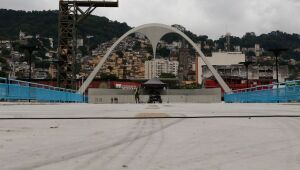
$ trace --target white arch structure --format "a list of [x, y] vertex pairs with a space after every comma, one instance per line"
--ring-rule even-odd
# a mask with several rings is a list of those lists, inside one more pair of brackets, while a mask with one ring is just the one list
[[136, 33], [141, 33], [147, 37], [150, 41], [151, 45], [152, 45], [154, 58], [155, 59], [157, 46], [159, 42], [163, 36], [169, 33], [174, 33], [178, 34], [184, 38], [196, 51], [200, 56], [202, 60], [208, 67], [220, 85], [224, 90], [226, 92], [231, 92], [231, 90], [212, 65], [209, 62], [206, 57], [197, 45], [187, 36], [184, 33], [177, 29], [173, 27], [167, 25], [154, 23], [152, 24], [146, 24], [132, 29], [119, 38], [110, 48], [105, 55], [98, 64], [83, 84], [78, 91], [79, 93], [83, 94], [95, 77], [107, 59], [120, 42], [125, 39], [125, 38], [131, 34]]

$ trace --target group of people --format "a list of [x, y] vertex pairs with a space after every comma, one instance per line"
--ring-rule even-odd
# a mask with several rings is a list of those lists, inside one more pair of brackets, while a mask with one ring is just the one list
[[[140, 96], [139, 98], [140, 94], [140, 90], [139, 87], [135, 89], [135, 93], [134, 94], [135, 98], [135, 102], [138, 103], [140, 103]], [[112, 96], [111, 101], [112, 105], [114, 103], [118, 103], [118, 98], [113, 98]]]
[[[161, 97], [160, 96], [158, 92], [158, 94], [154, 93], [152, 93], [149, 97], [148, 103], [153, 103], [157, 102], [162, 103]], [[138, 86], [135, 90], [134, 95], [135, 101], [137, 104], [141, 102], [140, 99], [140, 89]], [[118, 103], [118, 98], [113, 98], [112, 96], [111, 101], [112, 105], [114, 103]]]

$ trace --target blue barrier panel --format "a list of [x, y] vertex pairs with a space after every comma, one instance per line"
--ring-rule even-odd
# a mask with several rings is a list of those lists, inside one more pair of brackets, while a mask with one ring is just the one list
[[284, 83], [261, 86], [258, 86], [253, 88], [237, 90], [230, 93], [225, 94], [224, 97], [224, 101], [227, 103], [279, 103], [296, 102], [300, 102], [300, 83], [300, 80], [290, 81]]
[[22, 81], [14, 80], [10, 80], [3, 78], [0, 77], [0, 99], [3, 100], [35, 100], [39, 102], [69, 102], [82, 103], [86, 101], [84, 96], [72, 90], [65, 89], [39, 84]]

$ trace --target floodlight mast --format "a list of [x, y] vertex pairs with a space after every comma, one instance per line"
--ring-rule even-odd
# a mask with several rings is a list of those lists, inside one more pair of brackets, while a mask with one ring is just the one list
[[58, 86], [62, 87], [71, 88], [75, 90], [76, 76], [78, 68], [76, 68], [77, 62], [77, 31], [79, 23], [87, 17], [98, 7], [119, 7], [119, 0], [109, 0], [111, 1], [103, 0], [98, 1], [88, 0], [59, 0], [59, 15], [58, 38], [58, 48], [57, 71], [57, 82]]

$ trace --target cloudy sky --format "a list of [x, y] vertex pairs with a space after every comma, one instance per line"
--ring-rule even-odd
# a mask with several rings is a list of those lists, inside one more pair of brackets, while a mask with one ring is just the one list
[[[93, 13], [96, 15], [105, 16], [112, 20], [117, 20], [121, 22], [126, 22], [131, 26], [137, 26], [143, 24], [156, 22], [170, 25], [176, 23], [184, 26], [191, 31], [201, 35], [205, 34], [214, 39], [228, 32], [236, 36], [241, 36], [246, 32], [255, 32], [256, 34], [267, 33], [273, 30], [280, 30], [291, 33], [300, 33], [300, 0], [120, 0], [120, 8], [111, 9], [98, 9]], [[16, 9], [21, 10], [39, 10], [58, 9], [58, 0], [1, 0], [0, 8]]]

